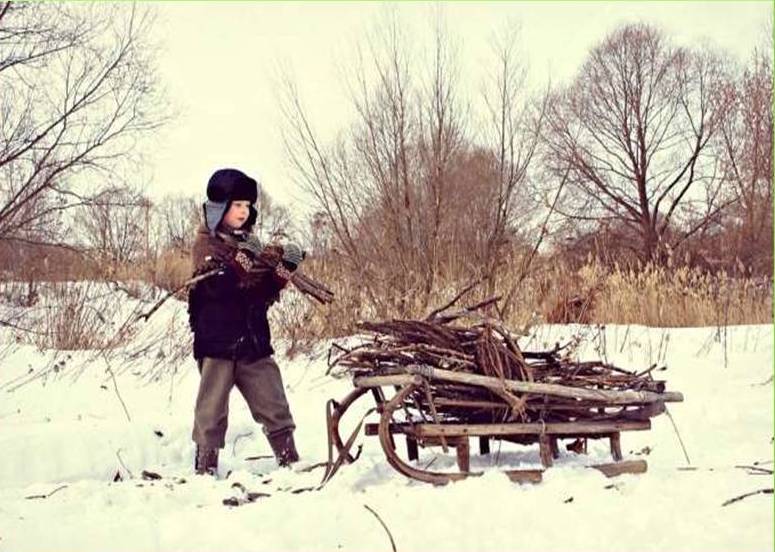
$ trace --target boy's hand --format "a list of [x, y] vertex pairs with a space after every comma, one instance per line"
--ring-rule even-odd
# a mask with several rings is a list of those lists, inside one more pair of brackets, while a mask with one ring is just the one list
[[231, 254], [221, 256], [221, 262], [230, 268], [234, 273], [239, 281], [246, 281], [255, 265], [255, 262], [249, 253], [240, 249], [239, 249]]
[[276, 268], [275, 272], [278, 277], [284, 282], [282, 283], [287, 283], [292, 277], [292, 272], [281, 263]]
[[248, 275], [248, 274], [255, 264], [249, 255], [244, 250], [237, 250], [234, 256], [230, 260], [231, 262], [229, 263], [241, 279]]
[[286, 243], [282, 249], [283, 251], [282, 260], [286, 267], [293, 271], [303, 261], [307, 254], [301, 249], [301, 247], [294, 243]]

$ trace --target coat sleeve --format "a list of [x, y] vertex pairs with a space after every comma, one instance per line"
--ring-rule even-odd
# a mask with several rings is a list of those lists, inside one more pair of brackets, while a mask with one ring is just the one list
[[196, 332], [199, 325], [198, 321], [201, 311], [207, 304], [228, 303], [233, 303], [238, 293], [238, 284], [237, 277], [233, 270], [227, 267], [223, 267], [219, 272], [205, 279], [200, 281], [189, 289], [188, 298], [188, 306], [189, 324], [191, 331]]
[[279, 300], [280, 293], [287, 283], [287, 282], [272, 271], [259, 277], [257, 277], [251, 282], [250, 287], [253, 296], [253, 300], [266, 303], [268, 306]]
[[223, 300], [235, 296], [238, 292], [239, 279], [234, 269], [228, 266], [222, 266], [218, 273], [199, 282], [196, 286], [197, 291], [201, 296], [210, 300]]

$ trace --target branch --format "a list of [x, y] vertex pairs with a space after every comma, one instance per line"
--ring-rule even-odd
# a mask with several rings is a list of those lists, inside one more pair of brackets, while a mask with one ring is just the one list
[[388, 527], [377, 513], [371, 508], [368, 505], [364, 504], [364, 508], [366, 508], [369, 512], [373, 514], [385, 530], [390, 540], [391, 545], [393, 552], [396, 552], [397, 550], [393, 537]]
[[732, 498], [722, 503], [722, 507], [727, 506], [734, 503], [742, 500], [748, 497], [753, 496], [759, 494], [772, 494], [775, 490], [772, 488], [763, 488], [758, 490], [743, 494]]

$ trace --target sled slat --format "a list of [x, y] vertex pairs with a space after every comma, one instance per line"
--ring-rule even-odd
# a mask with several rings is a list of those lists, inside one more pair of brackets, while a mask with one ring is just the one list
[[681, 402], [685, 399], [680, 392], [670, 392], [658, 393], [647, 391], [624, 390], [620, 391], [572, 387], [564, 385], [513, 380], [509, 379], [503, 380], [497, 378], [475, 374], [421, 366], [406, 366], [402, 370], [432, 379], [480, 386], [499, 390], [505, 387], [509, 390], [521, 393], [529, 393], [603, 402], [609, 405], [615, 405], [638, 404], [656, 402]]
[[476, 436], [484, 436], [530, 434], [539, 435], [543, 434], [554, 435], [586, 435], [609, 434], [622, 431], [647, 430], [651, 428], [650, 420], [643, 421], [586, 422], [548, 423], [544, 424], [538, 423], [471, 424], [416, 424], [413, 429], [418, 437], [469, 435]]
[[389, 386], [397, 385], [400, 386], [412, 384], [418, 384], [421, 382], [421, 378], [417, 376], [401, 374], [395, 375], [373, 376], [356, 377], [353, 384], [357, 387], [380, 387], [384, 385]]

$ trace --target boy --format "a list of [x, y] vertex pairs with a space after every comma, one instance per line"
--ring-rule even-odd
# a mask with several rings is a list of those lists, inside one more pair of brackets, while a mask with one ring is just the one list
[[220, 272], [197, 283], [189, 292], [189, 315], [194, 337], [193, 353], [198, 363], [201, 378], [196, 404], [192, 437], [196, 445], [195, 472], [216, 475], [219, 449], [223, 448], [228, 419], [228, 403], [231, 389], [235, 384], [246, 401], [254, 419], [261, 424], [280, 467], [287, 466], [299, 460], [293, 437], [295, 426], [285, 394], [279, 369], [274, 360], [267, 311], [303, 258], [299, 246], [268, 246], [281, 260], [276, 270], [251, 271], [257, 254], [263, 249], [251, 233], [257, 214], [254, 205], [258, 197], [258, 183], [237, 169], [220, 169], [213, 174], [207, 185], [207, 200], [204, 204], [204, 223], [198, 230], [192, 253], [195, 276], [218, 267]]

